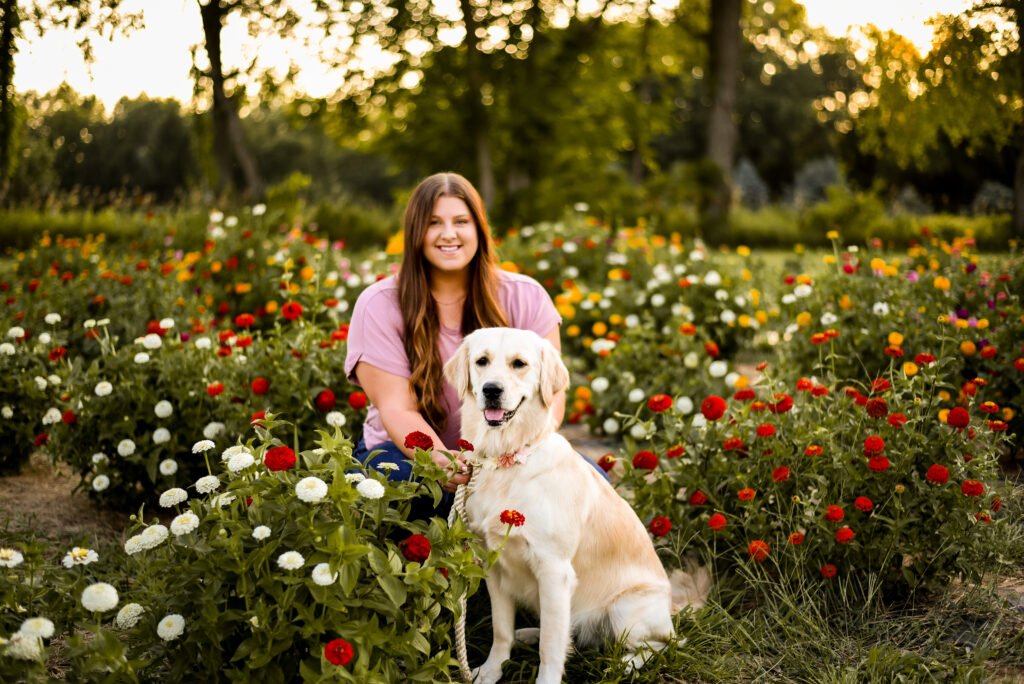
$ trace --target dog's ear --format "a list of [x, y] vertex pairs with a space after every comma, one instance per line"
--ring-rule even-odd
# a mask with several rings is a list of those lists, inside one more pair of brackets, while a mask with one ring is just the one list
[[469, 346], [464, 340], [457, 349], [454, 354], [444, 366], [443, 372], [447, 380], [457, 391], [459, 399], [463, 399], [469, 389], [470, 378], [469, 375]]
[[568, 388], [570, 381], [569, 373], [558, 351], [548, 340], [542, 338], [541, 354], [540, 391], [544, 406], [550, 406], [554, 396], [558, 392]]

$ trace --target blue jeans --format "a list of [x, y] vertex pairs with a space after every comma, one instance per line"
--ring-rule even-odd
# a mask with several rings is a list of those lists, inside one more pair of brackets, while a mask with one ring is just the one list
[[[361, 437], [352, 454], [355, 459], [383, 473], [389, 481], [413, 481], [412, 467], [413, 463], [397, 446], [394, 442], [388, 441], [369, 448], [365, 445], [365, 440]], [[435, 509], [431, 496], [418, 497], [412, 501], [412, 510], [408, 518], [415, 520], [426, 520], [435, 515], [446, 519], [454, 501], [454, 494], [444, 491], [441, 501]], [[585, 461], [599, 472], [604, 479], [610, 481], [607, 473], [594, 462], [580, 454]], [[392, 470], [382, 469], [378, 466], [383, 463], [393, 463], [397, 468]], [[374, 451], [378, 452], [367, 462], [368, 455]]]

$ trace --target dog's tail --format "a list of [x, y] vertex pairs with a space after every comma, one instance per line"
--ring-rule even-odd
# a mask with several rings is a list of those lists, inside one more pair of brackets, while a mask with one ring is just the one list
[[710, 572], [706, 566], [702, 566], [693, 558], [687, 556], [683, 569], [675, 569], [669, 575], [672, 597], [672, 613], [674, 614], [688, 607], [697, 610], [703, 608], [712, 587], [712, 580]]

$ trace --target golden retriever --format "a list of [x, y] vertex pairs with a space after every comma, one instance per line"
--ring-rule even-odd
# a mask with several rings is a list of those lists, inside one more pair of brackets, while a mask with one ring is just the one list
[[[492, 550], [502, 545], [508, 526], [499, 519], [505, 509], [522, 512], [526, 523], [513, 529], [487, 579], [492, 611], [493, 641], [489, 656], [475, 674], [477, 683], [490, 684], [500, 681], [502, 663], [509, 658], [514, 639], [539, 638], [540, 664], [537, 683], [559, 683], [574, 633], [579, 645], [592, 646], [622, 638], [633, 653], [630, 665], [642, 664], [644, 648], [661, 648], [673, 638], [672, 614], [686, 605], [702, 607], [710, 580], [706, 572], [680, 575], [671, 585], [645, 527], [624, 498], [556, 432], [549, 409], [554, 395], [569, 386], [569, 374], [554, 346], [533, 332], [506, 328], [485, 328], [468, 335], [443, 370], [461, 398], [462, 437], [472, 443], [475, 468], [466, 502], [467, 526]], [[514, 630], [515, 605], [522, 604], [540, 615], [540, 630]]]

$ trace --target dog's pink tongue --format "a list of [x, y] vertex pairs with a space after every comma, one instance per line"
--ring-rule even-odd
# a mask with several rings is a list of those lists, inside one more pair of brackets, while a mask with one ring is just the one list
[[484, 413], [486, 420], [491, 421], [501, 421], [504, 417], [504, 410], [500, 409], [485, 409]]

